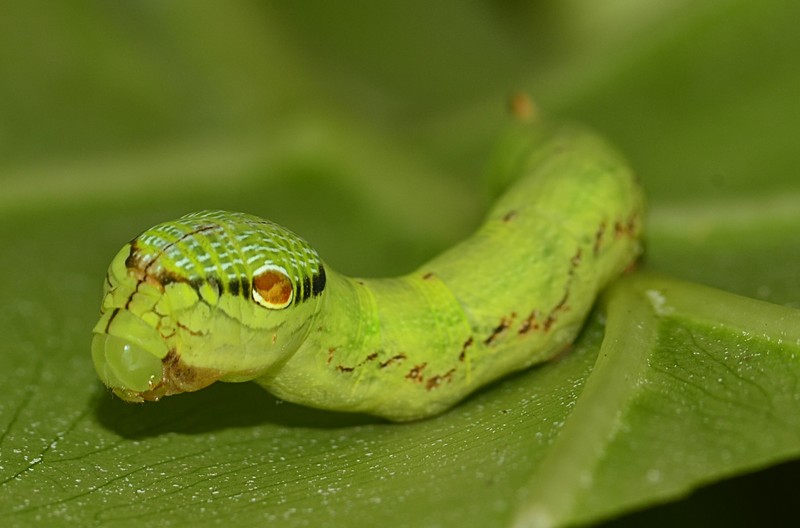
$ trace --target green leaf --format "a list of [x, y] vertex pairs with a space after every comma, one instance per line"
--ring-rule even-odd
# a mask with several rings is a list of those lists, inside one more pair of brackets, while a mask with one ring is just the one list
[[529, 484], [518, 521], [520, 525], [545, 526], [588, 522], [617, 512], [628, 505], [663, 500], [688, 492], [698, 482], [708, 481], [800, 454], [800, 415], [796, 411], [800, 394], [796, 385], [800, 368], [800, 310], [786, 308], [675, 280], [635, 274], [618, 282], [607, 294], [607, 330], [595, 364], [574, 409]]
[[[799, 329], [800, 193], [796, 139], [800, 135], [798, 3], [781, 1], [721, 0], [699, 3], [627, 2], [445, 2], [361, 3], [147, 2], [116, 4], [35, 3], [10, 0], [0, 18], [0, 286], [2, 290], [0, 369], [0, 525], [168, 525], [474, 526], [590, 524], [684, 496], [701, 486], [800, 457]], [[321, 412], [278, 401], [253, 384], [223, 384], [151, 405], [125, 405], [106, 392], [93, 371], [89, 347], [106, 267], [119, 246], [148, 226], [200, 207], [238, 209], [269, 217], [308, 237], [335, 268], [354, 274], [380, 275], [404, 272], [467, 234], [479, 221], [485, 202], [479, 173], [504, 118], [506, 94], [529, 89], [547, 112], [585, 121], [613, 139], [640, 173], [650, 204], [645, 266], [609, 290], [573, 349], [558, 360], [500, 381], [438, 418], [397, 426], [361, 416]], [[755, 525], [771, 518], [763, 508], [737, 521]], [[700, 521], [725, 515], [702, 501]]]

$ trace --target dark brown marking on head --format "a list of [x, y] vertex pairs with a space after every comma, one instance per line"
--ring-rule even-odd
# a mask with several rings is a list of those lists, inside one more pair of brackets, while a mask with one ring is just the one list
[[141, 279], [140, 281], [138, 281], [136, 286], [134, 290], [130, 293], [124, 305], [124, 310], [129, 310], [134, 297], [135, 297], [136, 293], [138, 293], [139, 287], [142, 283]]
[[[211, 283], [213, 279], [218, 295], [223, 291], [214, 277], [209, 277], [206, 282], [200, 278], [188, 279], [175, 272], [164, 269], [154, 272], [153, 268], [168, 249], [190, 237], [203, 232], [218, 229], [222, 226], [215, 224], [202, 226], [180, 236], [176, 241], [172, 242], [161, 248], [149, 258], [141, 253], [141, 249], [138, 237], [130, 242], [130, 252], [125, 261], [125, 266], [133, 276], [139, 282], [134, 293], [138, 292], [139, 287], [143, 282], [156, 287], [162, 292], [166, 286], [172, 283], [182, 283], [189, 284], [199, 295], [199, 290], [205, 282]], [[227, 286], [234, 294], [238, 293], [239, 285], [231, 283]], [[133, 298], [133, 293], [126, 302], [126, 309]], [[243, 290], [248, 291], [249, 287]]]
[[206, 224], [195, 229], [181, 236], [179, 240], [180, 241], [191, 236], [204, 232], [221, 228], [220, 224]]
[[156, 329], [164, 340], [173, 338], [177, 333], [177, 327], [171, 325], [167, 327], [169, 333], [165, 334], [164, 332], [164, 328], [163, 324], [165, 320], [163, 316], [159, 314], [156, 315], [160, 316], [156, 325]]
[[356, 367], [348, 367], [340, 364], [336, 366], [336, 369], [341, 372], [349, 373], [354, 371]]
[[401, 362], [406, 359], [406, 355], [403, 353], [399, 353], [378, 364], [380, 368], [385, 368], [396, 362]]
[[426, 272], [422, 277], [423, 280], [428, 280], [434, 277], [434, 272]]
[[193, 336], [197, 337], [201, 337], [205, 335], [205, 332], [200, 331], [196, 330], [193, 330], [187, 326], [179, 322], [176, 322], [176, 327], [180, 328], [188, 333]]
[[164, 293], [164, 283], [158, 278], [145, 274], [141, 270], [135, 269], [134, 270], [130, 270], [137, 279], [137, 283], [133, 291], [129, 295], [125, 303], [124, 308], [128, 310], [133, 299], [143, 284], [147, 284], [157, 289], [160, 293]]
[[206, 282], [205, 280], [199, 277], [186, 281], [182, 281], [188, 284], [199, 294], [199, 291], [203, 284], [207, 283]]
[[128, 268], [129, 272], [138, 282], [136, 289], [137, 293], [140, 286], [145, 283], [156, 288], [163, 293], [166, 286], [175, 283], [182, 283], [190, 285], [197, 292], [202, 285], [204, 280], [198, 278], [190, 280], [174, 272], [167, 270], [161, 270], [157, 273], [153, 273], [148, 269], [152, 263], [143, 268], [137, 267]]
[[446, 382], [451, 382], [454, 373], [456, 369], [452, 368], [445, 373], [441, 375], [436, 375], [428, 379], [425, 385], [426, 390], [430, 391], [431, 390], [437, 388], [441, 385]]
[[196, 288], [203, 283], [201, 279], [195, 279], [194, 281], [190, 281], [186, 278], [174, 272], [166, 270], [164, 270], [155, 275], [148, 273], [146, 279], [152, 278], [163, 286], [173, 283], [187, 283]]
[[328, 350], [327, 364], [330, 364], [332, 361], [337, 347], [329, 347]]
[[463, 343], [461, 351], [458, 358], [462, 363], [465, 360], [466, 356], [467, 349], [472, 346], [474, 340], [473, 336], [471, 336]]
[[138, 237], [131, 242], [131, 251], [129, 256], [126, 260], [126, 266], [130, 269], [138, 268], [146, 273], [150, 274], [150, 268], [155, 265], [168, 249], [182, 242], [186, 239], [195, 235], [203, 232], [222, 228], [222, 226], [215, 224], [200, 226], [200, 227], [182, 235], [176, 240], [167, 244], [158, 250], [152, 258], [147, 261], [145, 266], [142, 267], [141, 256], [138, 254], [140, 250], [138, 243]]
[[186, 392], [194, 392], [210, 385], [219, 379], [222, 375], [221, 371], [216, 369], [193, 367], [185, 365], [177, 353], [173, 348], [162, 360], [162, 379], [154, 385], [152, 389], [140, 393], [141, 399], [149, 401], [156, 401], [165, 396]]
[[193, 386], [199, 378], [199, 374], [196, 369], [187, 366], [182, 363], [178, 354], [174, 350], [169, 352], [162, 361], [165, 371], [169, 373], [169, 377], [175, 386]]
[[413, 381], [419, 383], [423, 382], [424, 378], [423, 371], [427, 365], [427, 362], [425, 362], [420, 364], [416, 365], [406, 374], [405, 378]]
[[103, 332], [108, 333], [110, 325], [117, 315], [121, 309], [118, 307], [112, 311], [105, 328]]
[[134, 239], [134, 240], [130, 242], [130, 249], [129, 254], [125, 261], [126, 268], [131, 269], [139, 267], [139, 263], [138, 252], [139, 252], [138, 241]]

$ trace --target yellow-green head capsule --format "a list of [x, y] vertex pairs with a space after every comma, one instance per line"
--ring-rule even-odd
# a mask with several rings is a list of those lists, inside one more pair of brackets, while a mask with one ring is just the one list
[[95, 366], [102, 380], [122, 398], [130, 401], [157, 400], [161, 396], [200, 389], [217, 380], [236, 381], [258, 377], [293, 351], [303, 339], [318, 309], [320, 296], [325, 286], [325, 270], [316, 252], [304, 241], [284, 228], [246, 214], [204, 210], [154, 227], [141, 234], [119, 252], [109, 268], [100, 322], [95, 326], [92, 350]]

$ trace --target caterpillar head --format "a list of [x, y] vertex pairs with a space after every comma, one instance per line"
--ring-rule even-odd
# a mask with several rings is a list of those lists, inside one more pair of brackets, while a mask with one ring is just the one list
[[303, 240], [282, 227], [250, 215], [220, 211], [202, 211], [150, 228], [121, 249], [113, 260], [107, 274], [100, 319], [93, 331], [92, 354], [95, 367], [102, 381], [125, 401], [156, 400], [165, 395], [198, 390], [216, 381], [245, 381], [261, 376], [291, 355], [304, 339], [319, 309], [325, 288], [325, 269], [316, 252]]

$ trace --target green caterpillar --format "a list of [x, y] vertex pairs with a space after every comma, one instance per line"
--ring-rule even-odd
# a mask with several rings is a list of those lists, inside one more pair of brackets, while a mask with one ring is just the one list
[[306, 241], [274, 223], [243, 213], [204, 210], [149, 229], [124, 246], [109, 265], [99, 323], [93, 329], [92, 357], [100, 379], [124, 400], [138, 402], [201, 389], [216, 381], [239, 382], [253, 380], [284, 400], [326, 409], [369, 413], [397, 421], [419, 419], [440, 413], [482, 386], [509, 373], [549, 359], [572, 344], [600, 290], [634, 263], [640, 252], [644, 195], [626, 163], [597, 136], [578, 126], [517, 123], [502, 141], [492, 168], [496, 178], [513, 182], [492, 207], [482, 225], [473, 235], [407, 275], [395, 278], [353, 279], [332, 271]]

